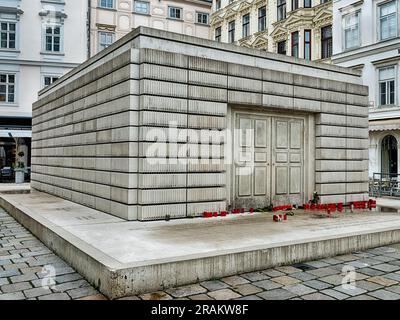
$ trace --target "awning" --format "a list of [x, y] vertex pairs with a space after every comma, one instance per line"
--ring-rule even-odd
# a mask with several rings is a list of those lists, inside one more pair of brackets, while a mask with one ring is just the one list
[[396, 118], [394, 119], [389, 119], [381, 120], [369, 121], [369, 131], [385, 131], [396, 130], [400, 130], [400, 118]]
[[32, 136], [32, 131], [28, 130], [0, 130], [0, 138], [31, 138]]

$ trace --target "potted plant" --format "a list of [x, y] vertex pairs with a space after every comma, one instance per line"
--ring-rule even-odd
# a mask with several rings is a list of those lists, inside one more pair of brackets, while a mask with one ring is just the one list
[[[24, 163], [21, 161], [17, 161], [15, 167], [14, 166], [15, 178], [15, 183], [18, 184], [24, 183], [26, 169]], [[18, 153], [19, 159], [21, 159], [24, 155], [24, 151], [23, 153], [22, 151]]]

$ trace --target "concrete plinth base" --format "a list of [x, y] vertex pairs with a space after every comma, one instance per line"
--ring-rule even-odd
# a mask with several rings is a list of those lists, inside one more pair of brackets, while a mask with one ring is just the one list
[[169, 221], [141, 222], [134, 221], [130, 222], [118, 218], [44, 193], [34, 192], [30, 194], [0, 194], [0, 203], [10, 214], [30, 230], [51, 249], [67, 261], [103, 293], [111, 298], [116, 298], [235, 274], [341, 254], [396, 242], [400, 242], [400, 215], [392, 212], [370, 212], [348, 213], [329, 218], [324, 214], [298, 212], [286, 222], [273, 223], [271, 214], [259, 213], [253, 215], [233, 216], [206, 219], [200, 218]]

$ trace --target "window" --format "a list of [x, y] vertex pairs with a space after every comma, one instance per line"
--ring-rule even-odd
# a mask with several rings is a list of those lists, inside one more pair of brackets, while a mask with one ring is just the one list
[[134, 11], [137, 13], [145, 14], [149, 14], [150, 10], [150, 3], [146, 1], [137, 1], [135, 0], [134, 3]]
[[198, 12], [196, 13], [197, 17], [197, 23], [202, 24], [208, 25], [209, 23], [209, 15], [208, 13], [204, 13]]
[[250, 35], [250, 14], [247, 14], [242, 17], [242, 37], [246, 37]]
[[169, 18], [176, 19], [182, 19], [182, 8], [174, 7], [168, 7], [168, 14]]
[[260, 7], [258, 10], [258, 31], [264, 31], [266, 28], [266, 7], [264, 6], [265, 7]]
[[44, 76], [43, 81], [44, 79], [44, 86], [48, 86], [50, 85], [57, 80], [58, 80], [59, 77], [55, 76]]
[[299, 0], [292, 0], [292, 8], [290, 9], [295, 10], [299, 8]]
[[59, 26], [46, 26], [45, 29], [45, 51], [52, 52], [61, 52], [61, 27]]
[[15, 49], [16, 47], [16, 23], [5, 22], [1, 22], [1, 31], [0, 29], [1, 37], [1, 48], [4, 49]]
[[344, 18], [344, 41], [345, 49], [349, 49], [351, 48], [358, 47], [359, 45], [359, 12], [354, 13], [346, 15]]
[[388, 39], [389, 38], [396, 37], [397, 33], [398, 23], [397, 25], [396, 1], [392, 1], [386, 3], [379, 6], [379, 23], [380, 35], [379, 33], [380, 40]]
[[282, 20], [286, 18], [286, 0], [277, 0], [277, 19], [278, 21]]
[[0, 74], [0, 102], [4, 102], [13, 103], [15, 102], [15, 75], [13, 74]]
[[114, 40], [114, 35], [113, 33], [105, 32], [99, 32], [99, 51], [100, 51], [106, 48], [112, 44]]
[[216, 10], [219, 10], [221, 7], [221, 0], [216, 0]]
[[215, 39], [217, 42], [221, 42], [221, 27], [219, 27], [215, 29]]
[[379, 69], [379, 104], [382, 105], [391, 105], [395, 104], [395, 68], [396, 67], [392, 66], [391, 67], [387, 67]]
[[321, 58], [324, 59], [328, 58], [332, 56], [332, 25], [321, 28]]
[[99, 5], [100, 7], [105, 8], [112, 8], [110, 9], [114, 8], [114, 5], [113, 0], [100, 0]]
[[309, 60], [311, 60], [311, 30], [304, 30], [304, 59]]
[[312, 1], [310, 0], [304, 0], [304, 8], [311, 8], [312, 6]]
[[280, 41], [279, 43], [278, 41], [277, 48], [277, 53], [286, 55], [286, 41]]
[[229, 43], [233, 43], [235, 40], [235, 21], [231, 21], [230, 23], [229, 21], [228, 28], [228, 39]]
[[293, 57], [299, 57], [299, 32], [293, 32], [292, 35], [292, 43], [291, 52]]

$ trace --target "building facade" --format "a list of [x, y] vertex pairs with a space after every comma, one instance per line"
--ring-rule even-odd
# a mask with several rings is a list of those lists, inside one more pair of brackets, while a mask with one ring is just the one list
[[164, 30], [208, 39], [210, 36], [209, 17], [211, 10], [211, 0], [168, 0], [164, 1], [154, 0], [89, 0], [91, 5], [90, 12], [90, 48], [91, 56], [105, 48], [115, 41], [122, 37], [138, 26], [146, 26]]
[[[400, 62], [400, 0], [375, 0], [363, 1], [341, 0], [334, 1], [333, 8], [334, 29], [333, 34], [335, 40], [333, 62], [339, 65], [356, 69], [361, 71], [364, 85], [369, 87], [369, 176], [373, 177], [374, 173], [396, 174], [400, 173], [400, 166], [397, 161], [400, 157]], [[368, 137], [359, 137], [364, 139]]]
[[242, 46], [251, 47], [310, 60], [318, 60], [329, 62], [332, 51], [332, 1], [320, 0], [215, 0], [213, 4], [213, 12], [211, 16], [211, 26], [214, 39], [221, 42], [235, 43]]
[[[30, 166], [31, 123], [32, 113], [32, 104], [38, 97], [38, 91], [53, 82], [87, 58], [87, 1], [65, 0], [0, 0], [0, 168], [14, 166], [17, 157], [26, 167]], [[22, 151], [24, 155], [20, 157], [16, 156]]]

